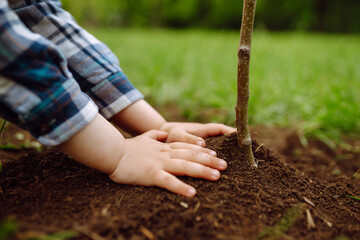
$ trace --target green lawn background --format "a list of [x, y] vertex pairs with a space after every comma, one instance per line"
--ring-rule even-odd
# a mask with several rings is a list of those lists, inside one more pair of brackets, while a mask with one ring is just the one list
[[[295, 126], [308, 135], [314, 134], [322, 138], [333, 138], [342, 134], [360, 136], [360, 35], [343, 35], [292, 33], [272, 33], [259, 31], [254, 33], [251, 59], [249, 117], [250, 124], [285, 126]], [[188, 121], [216, 121], [233, 125], [235, 118], [237, 51], [240, 33], [231, 31], [181, 30], [101, 29], [89, 29], [93, 34], [108, 45], [119, 58], [121, 66], [134, 85], [141, 90], [149, 101], [156, 107], [168, 105], [175, 107]], [[210, 108], [218, 109], [213, 116], [207, 114]]]

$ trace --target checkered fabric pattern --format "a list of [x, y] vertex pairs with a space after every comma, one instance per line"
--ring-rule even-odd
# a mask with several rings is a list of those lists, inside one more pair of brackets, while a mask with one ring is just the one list
[[57, 145], [65, 141], [89, 123], [96, 115], [98, 110], [105, 118], [109, 118], [134, 102], [142, 98], [142, 94], [132, 86], [119, 66], [117, 58], [106, 46], [83, 29], [78, 26], [69, 13], [63, 10], [59, 1], [39, 0], [9, 0], [9, 7], [6, 1], [0, 0], [0, 115], [6, 119], [29, 131], [42, 143], [46, 145]]

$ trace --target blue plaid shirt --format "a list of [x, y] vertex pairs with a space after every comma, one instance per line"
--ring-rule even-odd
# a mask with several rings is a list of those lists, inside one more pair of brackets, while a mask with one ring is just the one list
[[107, 46], [80, 27], [77, 24], [70, 14], [61, 8], [61, 2], [56, 0], [0, 0], [0, 116], [29, 131], [42, 143], [49, 146], [61, 144], [91, 122], [98, 112], [108, 119], [135, 101], [143, 98], [142, 94], [130, 83], [122, 71], [115, 55], [109, 50]]

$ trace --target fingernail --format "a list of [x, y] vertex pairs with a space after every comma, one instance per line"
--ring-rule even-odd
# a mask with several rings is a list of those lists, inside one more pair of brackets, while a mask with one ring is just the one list
[[219, 167], [223, 169], [225, 169], [227, 166], [227, 162], [222, 160], [219, 162]]
[[196, 190], [193, 188], [189, 188], [187, 191], [186, 195], [189, 197], [193, 197], [196, 193]]
[[219, 171], [215, 170], [212, 170], [211, 173], [211, 178], [215, 180], [219, 178], [220, 176], [220, 175]]
[[203, 146], [204, 142], [205, 141], [201, 140], [197, 142], [197, 145], [202, 146]]
[[218, 154], [214, 151], [210, 151], [210, 155], [215, 156]]

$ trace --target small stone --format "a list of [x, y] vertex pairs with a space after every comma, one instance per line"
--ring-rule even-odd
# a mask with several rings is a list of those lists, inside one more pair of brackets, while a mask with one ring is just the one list
[[180, 205], [185, 208], [188, 208], [190, 206], [188, 204], [184, 202], [180, 202]]
[[20, 141], [23, 141], [25, 139], [25, 135], [23, 133], [19, 132], [15, 134], [15, 138]]
[[41, 144], [38, 142], [33, 141], [31, 142], [30, 143], [30, 147], [38, 149], [39, 148], [41, 148]]

